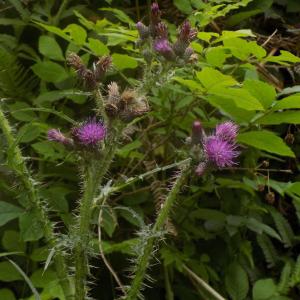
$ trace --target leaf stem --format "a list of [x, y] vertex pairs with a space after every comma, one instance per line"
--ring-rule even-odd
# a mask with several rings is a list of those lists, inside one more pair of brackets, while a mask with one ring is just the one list
[[[53, 225], [48, 217], [47, 212], [40, 199], [36, 185], [35, 187], [35, 182], [30, 173], [26, 165], [25, 160], [14, 136], [12, 128], [9, 123], [2, 110], [0, 108], [0, 127], [7, 141], [8, 147], [7, 153], [9, 166], [10, 166], [19, 178], [25, 190], [27, 191], [30, 204], [37, 213], [39, 220], [43, 226], [44, 231], [44, 235], [47, 241], [52, 247], [56, 247], [56, 238], [53, 229]], [[54, 262], [57, 274], [64, 292], [66, 299], [71, 300], [73, 299], [73, 293], [71, 283], [69, 279], [66, 262], [60, 250], [57, 250], [54, 258]]]
[[161, 232], [173, 206], [177, 198], [177, 196], [187, 177], [190, 171], [190, 164], [191, 160], [189, 160], [182, 168], [179, 175], [178, 174], [176, 180], [171, 189], [166, 199], [161, 208], [157, 218], [152, 228], [152, 233], [145, 244], [141, 252], [142, 253], [137, 262], [135, 266], [135, 275], [133, 279], [127, 295], [126, 300], [134, 300], [138, 299], [143, 282], [150, 260], [152, 256], [154, 245], [160, 232]]

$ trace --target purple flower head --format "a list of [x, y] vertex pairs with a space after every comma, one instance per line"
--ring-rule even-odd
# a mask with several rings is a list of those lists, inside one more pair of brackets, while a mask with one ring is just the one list
[[182, 25], [180, 29], [179, 36], [179, 37], [182, 41], [186, 41], [189, 42], [193, 40], [196, 36], [197, 35], [197, 31], [196, 29], [192, 29], [191, 26], [190, 22], [186, 20]]
[[236, 145], [224, 140], [221, 138], [217, 136], [209, 136], [209, 137], [205, 139], [203, 146], [204, 146], [204, 150], [208, 160], [212, 163], [217, 167], [219, 168], [230, 167], [237, 163], [235, 163], [235, 160], [239, 155], [239, 151], [236, 150], [237, 146]]
[[47, 136], [48, 140], [57, 142], [63, 144], [67, 145], [68, 144], [72, 144], [72, 140], [71, 139], [64, 136], [60, 131], [61, 130], [55, 129], [50, 129], [47, 134]]
[[227, 121], [216, 126], [216, 136], [217, 136], [222, 139], [229, 142], [235, 142], [238, 132], [239, 128], [236, 124], [230, 121]]
[[106, 129], [102, 122], [97, 121], [94, 118], [87, 121], [80, 126], [74, 129], [73, 129], [72, 133], [73, 135], [79, 143], [85, 146], [94, 146], [96, 145], [105, 138], [106, 134]]
[[168, 40], [166, 39], [159, 39], [154, 42], [154, 47], [155, 51], [162, 55], [163, 56], [168, 60], [173, 60], [175, 56], [175, 55], [171, 46]]

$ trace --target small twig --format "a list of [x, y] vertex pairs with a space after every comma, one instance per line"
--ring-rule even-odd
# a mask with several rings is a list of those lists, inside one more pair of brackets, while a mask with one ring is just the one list
[[[101, 205], [100, 208], [98, 219], [98, 240], [100, 255], [105, 265], [110, 272], [113, 277], [124, 295], [126, 295], [126, 292], [124, 287], [116, 272], [115, 272], [113, 268], [105, 257], [102, 245], [101, 222], [102, 224], [102, 214], [103, 210]], [[102, 205], [104, 205], [106, 201], [107, 198], [104, 198]]]
[[196, 274], [190, 269], [185, 265], [183, 265], [183, 268], [187, 273], [190, 276], [202, 287], [212, 296], [216, 299], [219, 300], [227, 300], [222, 296], [216, 291], [208, 284]]
[[275, 30], [266, 40], [261, 46], [263, 47], [267, 45], [270, 41], [276, 34], [278, 30], [276, 28]]

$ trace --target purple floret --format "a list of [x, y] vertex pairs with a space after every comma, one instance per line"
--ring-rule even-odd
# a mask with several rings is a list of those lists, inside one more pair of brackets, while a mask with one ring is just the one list
[[155, 51], [157, 52], [166, 58], [166, 59], [171, 60], [174, 58], [174, 53], [172, 48], [168, 40], [166, 39], [159, 39], [155, 41], [154, 46]]
[[87, 146], [93, 146], [104, 139], [106, 135], [106, 129], [102, 122], [96, 121], [95, 119], [91, 119], [83, 124], [79, 127], [73, 130], [73, 134], [76, 138], [80, 144]]
[[236, 124], [230, 121], [226, 121], [228, 122], [225, 122], [216, 126], [216, 136], [217, 136], [225, 141], [231, 142], [235, 142], [238, 132], [239, 128]]
[[239, 154], [239, 151], [236, 150], [237, 146], [236, 145], [224, 140], [221, 138], [217, 136], [211, 136], [207, 138], [206, 139], [203, 146], [204, 146], [204, 150], [208, 160], [212, 163], [217, 167], [219, 168], [230, 167], [237, 163], [235, 161]]

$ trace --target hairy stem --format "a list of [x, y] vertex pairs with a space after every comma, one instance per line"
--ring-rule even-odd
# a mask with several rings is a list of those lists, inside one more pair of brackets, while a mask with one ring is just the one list
[[[27, 167], [23, 156], [15, 138], [11, 127], [1, 108], [0, 111], [0, 127], [7, 141], [8, 147], [7, 153], [9, 166], [13, 169], [28, 194], [28, 197], [30, 204], [37, 214], [39, 220], [43, 226], [44, 234], [46, 240], [52, 248], [56, 246], [55, 242], [56, 242], [53, 226], [50, 220], [38, 194], [38, 190], [35, 185], [30, 173]], [[67, 264], [60, 250], [56, 250], [54, 260], [55, 268], [65, 295], [66, 299], [71, 300], [73, 299], [73, 293], [71, 283], [69, 280]]]
[[77, 229], [76, 233], [78, 240], [75, 249], [75, 276], [76, 300], [85, 300], [88, 292], [87, 281], [89, 271], [88, 262], [88, 246], [90, 239], [90, 222], [94, 206], [93, 205], [94, 199], [97, 195], [98, 189], [101, 185], [103, 178], [107, 172], [115, 154], [117, 144], [118, 134], [113, 134], [113, 132], [108, 140], [106, 149], [105, 149], [102, 157], [99, 161], [94, 159], [85, 162], [84, 179], [84, 189], [83, 196], [80, 203], [79, 214], [77, 224]]
[[162, 231], [165, 224], [169, 216], [171, 210], [176, 200], [177, 196], [187, 177], [189, 173], [190, 169], [190, 159], [187, 164], [182, 168], [180, 174], [178, 175], [174, 184], [161, 208], [157, 218], [153, 226], [152, 231], [152, 235], [147, 241], [135, 267], [136, 271], [127, 295], [126, 300], [135, 300], [139, 298], [139, 295], [150, 259], [151, 259], [154, 245], [160, 232]]

